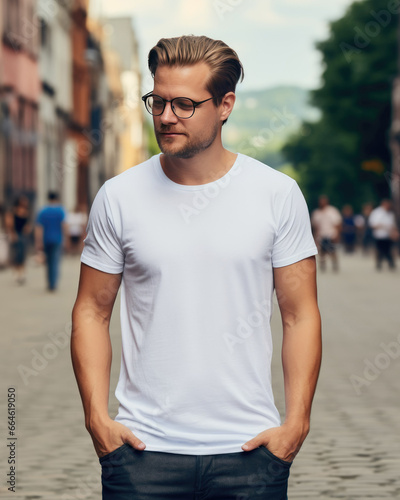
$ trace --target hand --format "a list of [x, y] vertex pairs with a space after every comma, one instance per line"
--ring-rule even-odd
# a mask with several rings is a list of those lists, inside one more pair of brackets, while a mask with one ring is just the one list
[[140, 439], [135, 436], [129, 428], [120, 423], [109, 418], [104, 422], [94, 425], [90, 425], [88, 430], [91, 435], [96, 452], [99, 457], [106, 455], [126, 443], [138, 450], [142, 451], [146, 446]]
[[291, 462], [295, 457], [299, 451], [303, 442], [308, 434], [308, 426], [304, 426], [301, 424], [294, 426], [290, 426], [285, 423], [278, 427], [271, 428], [260, 433], [254, 438], [244, 444], [241, 448], [245, 451], [250, 451], [262, 445], [266, 447], [272, 453], [283, 460]]

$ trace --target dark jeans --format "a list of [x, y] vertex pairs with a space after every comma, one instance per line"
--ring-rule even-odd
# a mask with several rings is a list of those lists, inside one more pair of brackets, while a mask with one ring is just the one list
[[56, 289], [59, 273], [59, 267], [61, 256], [61, 252], [62, 248], [61, 244], [51, 243], [45, 243], [44, 246], [44, 250], [46, 257], [48, 287], [51, 291]]
[[332, 239], [326, 238], [322, 238], [320, 245], [320, 250], [322, 254], [327, 254], [325, 253], [331, 254], [335, 252], [336, 248], [335, 244], [332, 241]]
[[26, 260], [27, 248], [27, 237], [22, 234], [17, 234], [17, 240], [11, 244], [11, 249], [12, 261], [13, 265], [20, 266], [24, 265]]
[[389, 264], [389, 267], [393, 269], [395, 265], [392, 253], [392, 249], [393, 243], [391, 239], [387, 238], [388, 239], [376, 239], [377, 257], [377, 268], [380, 269], [382, 265], [382, 260], [387, 260]]
[[99, 459], [102, 469], [103, 500], [224, 500], [249, 500], [253, 499], [276, 500], [287, 500], [287, 491], [289, 472], [291, 463], [282, 460], [274, 455], [266, 448], [262, 446], [249, 452], [207, 455], [187, 455], [147, 451], [138, 451], [125, 443], [118, 449]]

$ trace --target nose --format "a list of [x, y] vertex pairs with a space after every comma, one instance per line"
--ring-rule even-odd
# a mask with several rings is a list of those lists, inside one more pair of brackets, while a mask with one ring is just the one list
[[176, 115], [174, 114], [172, 110], [171, 104], [170, 102], [166, 102], [165, 108], [163, 112], [160, 116], [160, 119], [163, 124], [173, 123], [177, 123], [178, 119]]

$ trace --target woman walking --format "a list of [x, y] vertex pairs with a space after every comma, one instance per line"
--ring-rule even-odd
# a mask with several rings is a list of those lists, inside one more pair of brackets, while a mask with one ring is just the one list
[[11, 264], [15, 272], [16, 282], [21, 285], [25, 283], [26, 279], [25, 265], [27, 252], [28, 236], [32, 229], [30, 221], [30, 212], [29, 201], [27, 197], [23, 195], [16, 198], [12, 210], [6, 214], [6, 227], [10, 243], [11, 257]]

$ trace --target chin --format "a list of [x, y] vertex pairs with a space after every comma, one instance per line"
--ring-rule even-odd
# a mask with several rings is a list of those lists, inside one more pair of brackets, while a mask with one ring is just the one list
[[173, 157], [178, 158], [189, 158], [193, 156], [192, 152], [190, 151], [185, 151], [185, 149], [173, 147], [172, 145], [168, 144], [162, 144], [161, 141], [158, 144], [161, 151], [164, 155]]
[[195, 156], [195, 153], [187, 151], [172, 151], [165, 148], [160, 148], [162, 153], [167, 156], [168, 156], [176, 158], [187, 159], [191, 158]]

